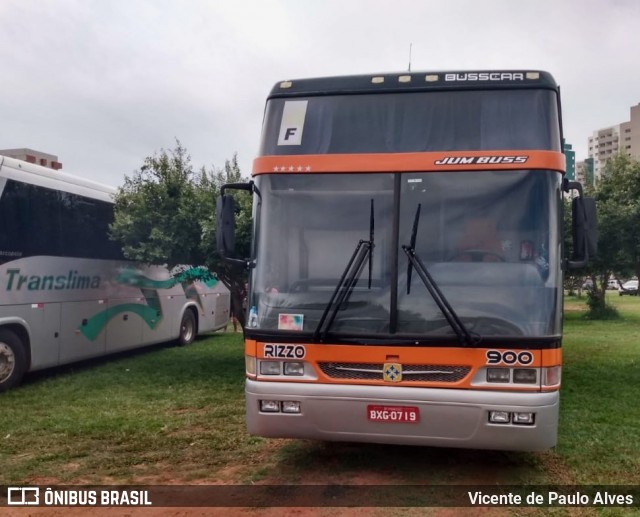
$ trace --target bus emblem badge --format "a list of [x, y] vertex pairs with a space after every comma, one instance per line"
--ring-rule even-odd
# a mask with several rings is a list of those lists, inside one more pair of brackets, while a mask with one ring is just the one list
[[386, 382], [400, 382], [402, 379], [402, 365], [398, 363], [384, 363], [383, 370], [383, 380]]

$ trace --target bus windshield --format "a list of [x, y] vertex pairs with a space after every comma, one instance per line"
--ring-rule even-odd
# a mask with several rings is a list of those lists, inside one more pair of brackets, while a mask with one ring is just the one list
[[[524, 89], [522, 90], [452, 91], [316, 96], [287, 99], [278, 98], [270, 99], [267, 104], [260, 155], [289, 155], [355, 153], [386, 153], [512, 149], [560, 151], [559, 118], [555, 91], [542, 89]], [[295, 139], [288, 141], [281, 129], [294, 120], [304, 123], [304, 134], [297, 133]]]
[[408, 259], [401, 247], [410, 243], [417, 207], [421, 206], [414, 250], [469, 332], [479, 336], [534, 337], [559, 335], [560, 265], [558, 211], [560, 176], [553, 171], [527, 170], [521, 171], [475, 171], [450, 173], [354, 174], [286, 174], [260, 175], [255, 179], [261, 194], [255, 246], [256, 266], [253, 270], [249, 303], [257, 314], [257, 330], [313, 334], [359, 241], [369, 241], [372, 205], [376, 233], [371, 260], [364, 263], [351, 290], [336, 311], [328, 333], [335, 337], [364, 336], [383, 339], [404, 336], [454, 339], [456, 335], [418, 276], [414, 274], [408, 290]]

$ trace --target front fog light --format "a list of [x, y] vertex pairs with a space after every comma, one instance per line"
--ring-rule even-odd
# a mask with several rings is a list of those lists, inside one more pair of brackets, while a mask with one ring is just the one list
[[510, 422], [510, 413], [503, 411], [489, 411], [489, 421], [492, 423], [505, 424]]
[[304, 364], [300, 362], [284, 362], [284, 374], [287, 375], [300, 376], [304, 375]]
[[486, 371], [486, 378], [487, 382], [502, 383], [508, 383], [510, 380], [510, 369], [506, 368], [488, 368]]
[[297, 414], [301, 412], [300, 403], [301, 402], [295, 401], [283, 401], [282, 404], [282, 412], [285, 413], [295, 413]]
[[260, 361], [260, 375], [280, 375], [281, 372], [280, 367], [280, 363], [276, 361]]
[[265, 400], [261, 400], [260, 403], [260, 411], [263, 412], [269, 412], [273, 413], [281, 411], [280, 410], [280, 405], [279, 401]]
[[516, 412], [513, 415], [513, 423], [521, 425], [534, 425], [534, 413]]

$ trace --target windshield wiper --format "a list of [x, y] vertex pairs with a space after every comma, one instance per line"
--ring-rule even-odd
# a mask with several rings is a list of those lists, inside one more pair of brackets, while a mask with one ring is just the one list
[[447, 321], [457, 336], [461, 344], [465, 346], [478, 343], [481, 339], [478, 335], [473, 336], [466, 327], [448, 301], [416, 252], [415, 248], [421, 204], [418, 204], [415, 216], [409, 245], [402, 245], [403, 250], [407, 256], [409, 263], [407, 271], [407, 294], [410, 294], [412, 270], [415, 269], [420, 278]]
[[[348, 299], [358, 281], [360, 274], [368, 257], [369, 274], [368, 279], [368, 288], [371, 289], [372, 281], [372, 260], [374, 244], [374, 200], [371, 199], [370, 219], [369, 240], [360, 240], [357, 245], [321, 317], [313, 335], [314, 339], [319, 339], [324, 340], [336, 317], [339, 309]], [[324, 331], [321, 330], [328, 315], [329, 317]]]

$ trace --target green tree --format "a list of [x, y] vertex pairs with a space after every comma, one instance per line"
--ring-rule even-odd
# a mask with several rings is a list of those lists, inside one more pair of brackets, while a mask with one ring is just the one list
[[612, 270], [621, 276], [633, 275], [640, 277], [640, 161], [623, 154], [619, 154], [607, 162], [597, 189], [596, 200], [599, 206], [600, 216], [606, 224], [612, 235], [608, 235], [606, 245], [611, 247], [610, 253]]
[[[143, 263], [166, 265], [170, 270], [182, 265], [204, 266], [211, 271], [230, 289], [232, 307], [240, 322], [244, 326], [244, 315], [242, 309], [243, 288], [246, 281], [246, 270], [222, 261], [215, 248], [215, 235], [216, 199], [223, 183], [248, 181], [242, 177], [235, 153], [232, 159], [226, 161], [224, 169], [207, 171], [203, 166], [199, 171], [194, 171], [189, 154], [177, 140], [175, 148], [168, 151], [163, 149], [158, 153], [146, 158], [142, 167], [124, 180], [124, 185], [118, 189], [115, 199], [114, 221], [110, 228], [112, 239], [121, 243], [126, 258]], [[247, 257], [250, 249], [251, 205], [251, 196], [238, 197], [238, 231], [237, 236], [238, 252]]]
[[[229, 288], [231, 292], [231, 307], [243, 328], [245, 324], [245, 307], [242, 301], [246, 298], [247, 270], [237, 265], [228, 263], [221, 258], [216, 248], [216, 201], [222, 186], [226, 183], [239, 183], [248, 182], [247, 178], [243, 177], [237, 161], [237, 156], [235, 153], [231, 160], [226, 160], [224, 169], [209, 174], [203, 167], [200, 172], [197, 193], [199, 203], [207, 208], [207, 217], [202, 220], [202, 234], [201, 249], [205, 256], [209, 258], [208, 267], [217, 272], [219, 277]], [[236, 202], [236, 257], [249, 258], [251, 250], [252, 213], [252, 197], [246, 192], [233, 190], [226, 193], [234, 197]]]
[[601, 178], [596, 187], [595, 194], [597, 206], [599, 235], [598, 256], [592, 259], [587, 270], [594, 285], [587, 294], [591, 317], [610, 317], [614, 311], [607, 306], [605, 297], [607, 282], [610, 276], [626, 277], [632, 274], [640, 275], [640, 210], [640, 163], [624, 154], [619, 154], [610, 159], [606, 164]]

